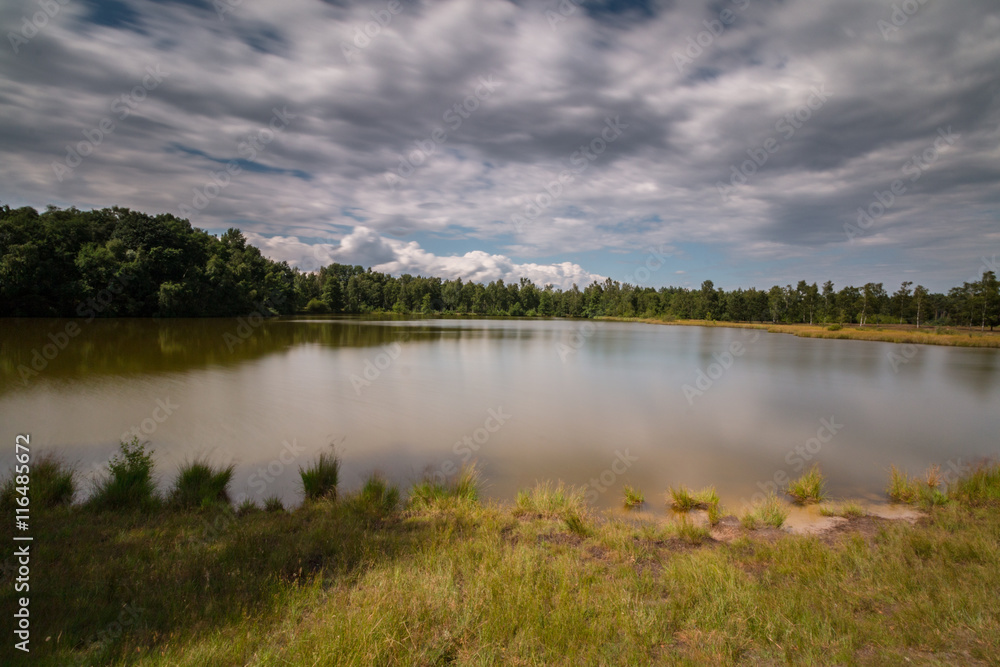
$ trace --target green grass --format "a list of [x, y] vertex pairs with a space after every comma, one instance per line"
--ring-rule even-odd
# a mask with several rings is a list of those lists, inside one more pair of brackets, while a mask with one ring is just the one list
[[788, 510], [774, 493], [770, 493], [765, 499], [753, 505], [740, 519], [742, 525], [749, 530], [755, 530], [765, 527], [781, 528], [788, 515]]
[[267, 512], [284, 512], [285, 508], [281, 497], [274, 495], [267, 497], [264, 501], [264, 510]]
[[694, 545], [699, 545], [710, 538], [710, 530], [708, 527], [696, 524], [685, 514], [673, 525], [677, 536], [686, 543]]
[[624, 494], [624, 504], [626, 508], [632, 508], [641, 506], [645, 501], [643, 492], [640, 490], [635, 488], [630, 485], [625, 485], [623, 490]]
[[336, 499], [337, 493], [337, 486], [339, 481], [340, 461], [333, 453], [322, 452], [316, 461], [303, 470], [300, 466], [299, 470], [305, 500], [318, 500], [324, 498]]
[[857, 503], [853, 502], [847, 502], [838, 507], [821, 507], [819, 510], [821, 515], [826, 516], [835, 516], [852, 519], [868, 516], [868, 512], [864, 507]]
[[100, 511], [117, 511], [135, 508], [150, 511], [156, 509], [161, 502], [156, 490], [156, 485], [153, 476], [154, 465], [153, 450], [146, 451], [145, 444], [134, 438], [129, 442], [121, 442], [118, 453], [109, 460], [107, 474], [97, 479], [92, 493], [86, 503], [90, 508]]
[[919, 498], [920, 490], [918, 481], [911, 478], [904, 472], [892, 465], [890, 469], [890, 481], [886, 491], [889, 498], [894, 502], [909, 504], [915, 502]]
[[453, 478], [443, 483], [430, 479], [425, 479], [413, 485], [410, 490], [407, 505], [411, 507], [425, 507], [432, 506], [474, 503], [478, 501], [481, 481], [481, 474], [475, 464], [464, 465]]
[[382, 475], [374, 473], [369, 476], [361, 490], [355, 495], [345, 500], [349, 507], [364, 520], [370, 523], [376, 523], [387, 519], [398, 509], [400, 502], [400, 494], [398, 488], [388, 483]]
[[956, 481], [948, 491], [948, 496], [957, 501], [964, 504], [977, 507], [995, 507], [1000, 505], [1000, 463], [984, 463], [979, 465], [969, 474]]
[[680, 485], [678, 488], [670, 487], [668, 491], [670, 505], [675, 511], [686, 512], [695, 509], [706, 509], [719, 503], [719, 498], [714, 486], [707, 487], [697, 492], [693, 492], [684, 485]]
[[[384, 521], [370, 522], [350, 502], [365, 492], [307, 502], [289, 512], [236, 514], [224, 507], [179, 512], [167, 506], [94, 513], [77, 504], [35, 508], [32, 515], [31, 655], [19, 655], [8, 641], [0, 644], [0, 664], [146, 666], [368, 664], [993, 664], [1000, 653], [1000, 511], [1000, 468], [983, 465], [949, 487], [947, 504], [931, 506], [916, 525], [870, 518], [873, 532], [843, 532], [830, 539], [745, 531], [732, 542], [718, 542], [687, 517], [654, 523], [608, 518], [585, 521], [583, 495], [548, 483], [526, 493], [533, 517], [528, 521], [516, 506], [459, 501], [392, 509]], [[0, 583], [0, 606], [16, 608], [15, 571], [7, 558]], [[366, 500], [381, 508], [390, 487], [373, 481]]]
[[824, 490], [825, 480], [820, 471], [817, 463], [806, 473], [797, 479], [790, 482], [785, 492], [792, 497], [797, 504], [819, 503], [825, 498], [825, 494]]
[[222, 468], [215, 468], [207, 462], [202, 460], [196, 460], [183, 464], [180, 468], [177, 478], [169, 495], [169, 501], [176, 506], [184, 508], [202, 507], [214, 503], [228, 504], [230, 500], [228, 490], [235, 468], [232, 464]]
[[585, 489], [566, 485], [561, 481], [555, 484], [547, 481], [536, 485], [531, 489], [517, 491], [514, 509], [514, 516], [534, 515], [545, 517], [552, 517], [565, 518], [571, 516], [578, 516], [586, 511]]
[[25, 464], [17, 464], [25, 472], [23, 466], [27, 466], [26, 477], [17, 474], [16, 467], [0, 488], [0, 508], [12, 515], [16, 506], [16, 498], [20, 496], [16, 489], [27, 487], [30, 506], [50, 508], [71, 503], [76, 492], [75, 471], [61, 459], [51, 454], [42, 454], [38, 459]]

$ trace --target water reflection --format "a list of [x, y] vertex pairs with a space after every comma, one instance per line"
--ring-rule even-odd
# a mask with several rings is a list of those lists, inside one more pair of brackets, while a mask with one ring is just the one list
[[[27, 431], [40, 447], [58, 448], [86, 469], [104, 464], [122, 435], [136, 428], [155, 446], [164, 482], [169, 482], [179, 461], [200, 455], [238, 464], [232, 492], [261, 496], [277, 493], [297, 503], [297, 467], [334, 442], [344, 460], [343, 481], [348, 490], [377, 468], [404, 485], [427, 473], [453, 469], [473, 456], [481, 463], [488, 482], [487, 495], [506, 498], [540, 478], [587, 486], [602, 507], [617, 506], [625, 482], [645, 489], [651, 512], [664, 509], [663, 494], [669, 485], [717, 486], [724, 502], [735, 506], [815, 461], [821, 464], [834, 494], [873, 498], [881, 494], [890, 463], [918, 472], [930, 464], [998, 454], [996, 438], [1000, 409], [997, 351], [922, 347], [904, 363], [893, 364], [889, 356], [903, 346], [856, 341], [803, 339], [749, 330], [550, 320], [363, 320], [355, 318], [292, 318], [262, 322], [241, 331], [240, 320], [108, 320], [89, 323], [26, 384], [18, 371], [67, 324], [58, 320], [8, 320], [0, 325], [0, 438]], [[159, 400], [179, 406], [166, 420], [150, 419]], [[511, 416], [495, 431], [485, 430], [491, 409]], [[697, 394], [684, 394], [714, 364], [710, 384]], [[294, 464], [274, 465], [290, 446], [297, 452]], [[624, 455], [635, 460], [623, 470], [614, 463]], [[838, 425], [834, 434], [822, 430], [824, 421]], [[725, 360], [736, 342], [742, 351]]]

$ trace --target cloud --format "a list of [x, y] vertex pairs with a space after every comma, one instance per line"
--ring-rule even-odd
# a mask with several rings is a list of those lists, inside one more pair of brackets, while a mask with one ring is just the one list
[[438, 256], [423, 250], [417, 242], [404, 242], [379, 236], [367, 227], [357, 226], [337, 243], [305, 243], [296, 237], [267, 237], [251, 232], [246, 234], [248, 241], [261, 249], [263, 254], [278, 261], [285, 261], [306, 271], [312, 271], [334, 262], [352, 265], [371, 266], [374, 270], [395, 275], [410, 274], [488, 283], [497, 280], [508, 283], [517, 282], [521, 277], [528, 278], [538, 285], [552, 284], [563, 289], [570, 288], [574, 283], [582, 287], [594, 281], [602, 282], [606, 277], [586, 271], [579, 265], [569, 262], [553, 264], [517, 263], [507, 256], [472, 251], [460, 256]]
[[[211, 3], [121, 0], [108, 12], [103, 3], [67, 3], [24, 45], [0, 50], [0, 199], [13, 205], [128, 206], [154, 212], [192, 211], [192, 224], [214, 230], [237, 226], [262, 238], [338, 239], [360, 263], [501, 274], [522, 266], [563, 281], [577, 275], [576, 260], [595, 263], [579, 276], [611, 267], [615, 253], [642, 253], [647, 246], [699, 246], [711, 260], [686, 268], [693, 277], [740, 284], [832, 279], [855, 281], [858, 261], [879, 269], [885, 282], [918, 264], [941, 290], [963, 278], [980, 253], [975, 242], [996, 230], [1000, 183], [1000, 7], [992, 0], [925, 3], [893, 31], [879, 26], [893, 17], [893, 1], [736, 0], [707, 5], [699, 0], [594, 4], [550, 20], [556, 1], [404, 0], [394, 15], [383, 1], [231, 3], [222, 18]], [[878, 222], [867, 242], [849, 242], [843, 228], [902, 172], [905, 164], [949, 126], [962, 137], [936, 160]], [[0, 6], [5, 35], [39, 10], [34, 0], [17, 0]], [[54, 168], [87, 143], [105, 118], [115, 124], [66, 175]], [[247, 137], [265, 136], [276, 108], [295, 116], [248, 158]], [[602, 141], [601, 132], [615, 116], [628, 126], [614, 142]], [[736, 183], [733, 176], [767, 145], [766, 159]], [[231, 159], [241, 168], [223, 188], [212, 184]], [[150, 66], [167, 73], [161, 85], [141, 91]], [[514, 226], [512, 216], [544, 202], [528, 225]], [[574, 175], [555, 197], [550, 194], [567, 169]], [[410, 235], [420, 235], [421, 245], [407, 251]], [[712, 267], [728, 277], [702, 275]], [[678, 53], [692, 61], [678, 68]], [[817, 106], [815, 90], [827, 91]]]

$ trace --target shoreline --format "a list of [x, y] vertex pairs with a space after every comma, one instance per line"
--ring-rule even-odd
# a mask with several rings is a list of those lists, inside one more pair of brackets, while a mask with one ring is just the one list
[[1000, 331], [986, 332], [969, 331], [963, 332], [953, 328], [916, 329], [908, 325], [877, 325], [869, 327], [852, 324], [844, 325], [832, 331], [827, 328], [832, 325], [786, 324], [776, 324], [696, 320], [681, 320], [667, 321], [654, 318], [624, 318], [603, 316], [592, 318], [596, 321], [631, 322], [659, 325], [714, 327], [763, 330], [770, 333], [790, 334], [803, 338], [857, 340], [903, 344], [914, 344], [993, 349], [1000, 349]]

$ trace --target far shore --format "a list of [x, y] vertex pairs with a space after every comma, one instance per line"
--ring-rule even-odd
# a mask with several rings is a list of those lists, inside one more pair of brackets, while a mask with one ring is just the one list
[[638, 322], [662, 325], [693, 326], [760, 329], [773, 333], [784, 333], [806, 338], [846, 339], [905, 344], [917, 344], [962, 347], [1000, 348], [1000, 331], [980, 330], [966, 328], [933, 326], [917, 328], [913, 325], [889, 325], [885, 324], [860, 326], [856, 324], [833, 325], [829, 324], [777, 324], [698, 320], [666, 320], [655, 318], [598, 317], [594, 320], [605, 321]]

